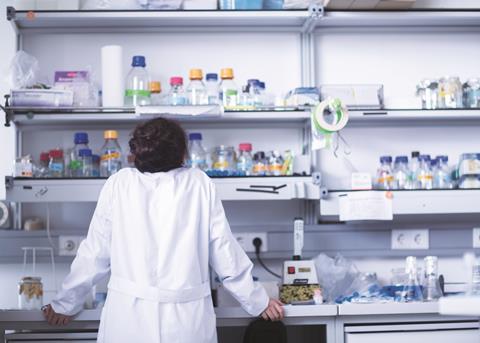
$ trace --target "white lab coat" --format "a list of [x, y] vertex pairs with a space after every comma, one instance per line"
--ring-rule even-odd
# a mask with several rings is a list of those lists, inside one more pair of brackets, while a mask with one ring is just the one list
[[53, 309], [59, 313], [73, 315], [81, 310], [86, 296], [96, 282], [111, 273], [107, 300], [102, 312], [98, 342], [116, 343], [131, 342], [182, 342], [216, 342], [216, 319], [210, 295], [209, 265], [216, 271], [225, 286], [249, 314], [257, 317], [267, 307], [269, 299], [264, 289], [253, 282], [251, 273], [253, 265], [235, 239], [232, 234], [220, 200], [210, 179], [200, 170], [181, 168], [165, 173], [142, 173], [135, 169], [126, 168], [109, 178], [102, 190], [90, 225], [87, 237], [80, 246], [76, 257], [58, 295], [52, 302]]

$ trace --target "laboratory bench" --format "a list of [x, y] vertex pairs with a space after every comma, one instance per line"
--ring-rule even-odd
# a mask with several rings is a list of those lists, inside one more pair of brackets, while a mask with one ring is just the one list
[[[323, 327], [325, 331], [326, 342], [340, 343], [354, 341], [347, 337], [366, 330], [383, 331], [418, 331], [428, 325], [428, 330], [448, 330], [452, 332], [466, 330], [470, 332], [479, 331], [478, 318], [461, 316], [444, 316], [439, 314], [439, 303], [379, 303], [377, 304], [307, 305], [295, 306], [289, 305], [285, 306], [285, 318], [283, 322], [287, 327]], [[6, 330], [26, 330], [39, 331], [43, 330], [56, 331], [65, 331], [65, 327], [51, 327], [46, 322], [41, 311], [13, 310], [0, 310], [0, 342], [4, 343]], [[218, 329], [246, 327], [253, 318], [239, 307], [214, 308], [217, 316], [217, 325]], [[83, 310], [67, 327], [69, 332], [75, 333], [98, 330], [101, 313], [101, 309]]]

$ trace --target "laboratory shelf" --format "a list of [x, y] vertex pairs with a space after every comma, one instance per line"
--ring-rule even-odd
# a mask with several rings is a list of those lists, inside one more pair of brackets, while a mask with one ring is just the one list
[[404, 126], [429, 125], [444, 125], [463, 124], [480, 123], [480, 108], [467, 108], [463, 109], [437, 109], [433, 110], [421, 109], [383, 109], [379, 110], [367, 109], [353, 109], [349, 110], [349, 126], [387, 126], [400, 125]]
[[480, 317], [480, 296], [467, 296], [463, 295], [461, 296], [453, 296], [441, 298], [439, 301], [439, 313], [443, 315], [470, 316]]
[[[393, 215], [439, 214], [455, 214], [480, 213], [480, 189], [453, 189], [451, 190], [411, 190], [391, 191], [392, 199]], [[327, 195], [320, 200], [320, 215], [325, 216], [339, 216], [339, 196], [347, 196], [352, 193], [361, 191], [329, 191]], [[372, 192], [386, 192], [378, 190]]]
[[[278, 200], [307, 199], [318, 200], [320, 196], [320, 187], [315, 185], [311, 176], [287, 176], [285, 177], [244, 177], [222, 178], [213, 178], [217, 192], [222, 200], [230, 201], [243, 200]], [[96, 202], [106, 179], [27, 179], [6, 177], [6, 197], [8, 201], [37, 203], [42, 202]]]
[[423, 314], [438, 313], [438, 302], [419, 302], [417, 303], [381, 303], [359, 304], [352, 304], [350, 303], [338, 305], [338, 315], [344, 315], [360, 316], [371, 315], [384, 315], [407, 314]]
[[81, 124], [92, 123], [136, 123], [158, 117], [163, 117], [175, 119], [181, 122], [196, 123], [220, 123], [253, 122], [279, 123], [290, 122], [304, 122], [310, 118], [310, 108], [291, 108], [279, 107], [263, 108], [252, 110], [225, 111], [219, 106], [203, 105], [205, 106], [143, 106], [135, 108], [124, 107], [118, 108], [40, 108], [18, 107], [5, 107], [6, 119], [4, 124], [9, 125], [11, 121], [20, 126]]
[[282, 31], [301, 32], [311, 16], [308, 10], [236, 11], [190, 11], [132, 10], [92, 10], [70, 11], [50, 10], [18, 11], [13, 7], [7, 7], [7, 19], [11, 21], [17, 31], [28, 32], [56, 32], [60, 29], [64, 32], [134, 32], [194, 30], [208, 30], [261, 31]]
[[328, 28], [359, 28], [364, 27], [368, 28], [401, 27], [442, 27], [440, 28], [471, 27], [480, 26], [480, 11], [476, 9], [452, 10], [453, 9], [437, 10], [426, 10], [418, 9], [416, 10], [394, 10], [376, 11], [358, 10], [356, 11], [326, 10], [321, 20], [316, 20], [316, 30], [320, 30]]

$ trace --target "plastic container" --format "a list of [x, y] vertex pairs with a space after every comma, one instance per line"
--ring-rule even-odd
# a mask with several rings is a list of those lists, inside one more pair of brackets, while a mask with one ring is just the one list
[[238, 105], [238, 88], [235, 82], [233, 81], [234, 77], [233, 68], [225, 68], [221, 70], [221, 78], [222, 80], [220, 84], [220, 99], [225, 109], [234, 108]]
[[202, 144], [202, 133], [189, 133], [189, 157], [187, 163], [188, 166], [192, 168], [198, 168], [202, 170], [207, 170], [207, 163], [206, 158], [207, 154]]
[[479, 175], [480, 173], [480, 153], [465, 153], [460, 156], [459, 167], [459, 176], [461, 177], [465, 175]]
[[43, 303], [43, 285], [40, 277], [23, 277], [19, 283], [18, 288], [18, 305], [19, 309], [24, 310], [41, 310]]
[[44, 89], [20, 89], [18, 90], [11, 90], [10, 95], [10, 106], [36, 107], [68, 107], [73, 106], [73, 92], [70, 90]]
[[185, 93], [183, 87], [183, 78], [181, 77], [171, 77], [170, 80], [170, 84], [171, 88], [169, 94], [169, 104], [172, 105], [184, 105], [186, 104], [186, 100]]
[[239, 146], [239, 155], [237, 161], [237, 171], [240, 175], [245, 176], [251, 176], [253, 173], [253, 160], [251, 152], [252, 152], [252, 144], [250, 143], [241, 143]]
[[120, 146], [118, 142], [118, 132], [114, 130], [108, 130], [104, 132], [104, 136], [105, 142], [101, 150], [100, 171], [100, 177], [108, 177], [114, 174], [120, 170], [122, 166], [122, 152]]
[[82, 167], [82, 163], [79, 154], [80, 150], [89, 149], [88, 142], [89, 144], [89, 138], [87, 133], [83, 132], [78, 132], [74, 134], [74, 147], [69, 150], [68, 155], [67, 168], [67, 172], [69, 177], [83, 177]]
[[50, 159], [49, 164], [49, 173], [50, 177], [56, 178], [60, 178], [64, 177], [65, 166], [64, 165], [64, 155], [63, 150], [59, 149], [52, 149], [54, 150], [50, 150], [49, 155]]
[[395, 158], [394, 169], [394, 185], [395, 189], [407, 189], [408, 183], [409, 174], [408, 163], [408, 157], [406, 156], [398, 156]]
[[203, 77], [203, 73], [201, 69], [191, 69], [189, 74], [190, 82], [187, 88], [187, 103], [190, 105], [202, 105], [207, 104], [208, 101], [206, 97], [206, 87], [202, 81]]
[[145, 57], [143, 56], [134, 56], [132, 59], [132, 68], [128, 74], [126, 79], [125, 100], [125, 106], [129, 106], [150, 105], [150, 91], [149, 86], [150, 80], [149, 75], [145, 68], [146, 64]]
[[437, 156], [436, 161], [437, 161], [436, 166], [433, 171], [433, 188], [440, 189], [448, 189], [453, 188], [453, 184], [451, 178], [451, 173], [448, 166], [448, 156], [444, 155], [439, 155], [441, 156]]
[[392, 156], [381, 156], [380, 159], [380, 166], [377, 171], [377, 175], [375, 185], [376, 183], [376, 188], [389, 190], [394, 189], [394, 178], [392, 168]]
[[433, 173], [431, 167], [431, 159], [429, 155], [420, 155], [419, 158], [419, 164], [420, 162], [419, 168], [417, 174], [417, 179], [419, 183], [419, 188], [422, 189], [432, 189], [433, 187]]
[[458, 185], [460, 189], [480, 189], [480, 176], [476, 175], [465, 175], [460, 178]]
[[153, 105], [157, 106], [162, 104], [161, 93], [161, 83], [158, 81], [152, 81], [149, 83], [150, 97], [150, 101], [151, 105]]
[[268, 171], [268, 166], [265, 153], [263, 151], [259, 151], [254, 154], [253, 175], [256, 176], [266, 176]]
[[207, 102], [210, 105], [215, 105], [219, 104], [219, 90], [218, 75], [215, 73], [210, 73], [206, 74], [206, 81], [205, 86], [206, 90]]
[[81, 173], [80, 177], [84, 177], [88, 178], [93, 176], [93, 167], [92, 150], [90, 149], [81, 149], [79, 152], [79, 159], [81, 163]]

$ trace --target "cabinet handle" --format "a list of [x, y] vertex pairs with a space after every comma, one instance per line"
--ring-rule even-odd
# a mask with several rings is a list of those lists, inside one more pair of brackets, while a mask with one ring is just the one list
[[275, 194], [279, 194], [279, 192], [274, 190], [254, 189], [256, 188], [237, 188], [236, 191], [241, 192], [249, 192], [262, 193]]
[[287, 187], [287, 184], [283, 184], [279, 186], [260, 185], [251, 185], [249, 186], [250, 188], [259, 189], [263, 188], [270, 189], [274, 191], [276, 191], [283, 188]]
[[45, 195], [48, 191], [48, 188], [46, 187], [41, 188], [38, 192], [35, 193], [35, 197], [41, 197]]

